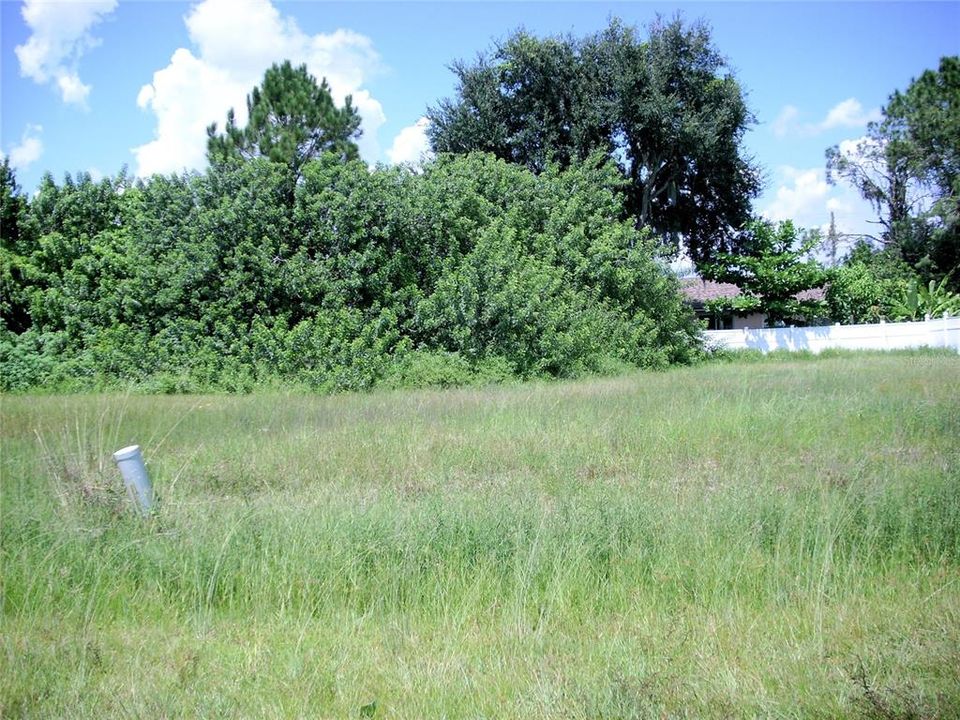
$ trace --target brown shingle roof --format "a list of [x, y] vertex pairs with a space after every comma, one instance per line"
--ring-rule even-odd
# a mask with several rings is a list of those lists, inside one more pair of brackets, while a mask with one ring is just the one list
[[[681, 291], [687, 300], [694, 304], [701, 304], [711, 300], [736, 297], [742, 293], [736, 285], [729, 283], [722, 283], [696, 278], [688, 278], [681, 281]], [[825, 288], [813, 288], [799, 292], [795, 296], [797, 300], [823, 300], [825, 296]]]
[[682, 281], [681, 292], [688, 300], [697, 303], [702, 303], [711, 300], [736, 297], [741, 293], [736, 285], [729, 283], [722, 283], [696, 278], [689, 278]]
[[795, 297], [798, 300], [824, 300], [826, 295], [826, 290], [822, 287], [818, 288], [813, 288], [796, 293]]

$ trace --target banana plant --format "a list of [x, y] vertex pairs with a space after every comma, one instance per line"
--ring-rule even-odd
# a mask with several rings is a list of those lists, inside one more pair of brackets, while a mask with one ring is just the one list
[[909, 282], [903, 292], [902, 296], [895, 301], [890, 314], [894, 320], [916, 320], [925, 316], [939, 317], [946, 313], [955, 314], [960, 314], [960, 295], [949, 290], [947, 286], [949, 274], [938, 283], [932, 279], [926, 286], [920, 285], [915, 278]]

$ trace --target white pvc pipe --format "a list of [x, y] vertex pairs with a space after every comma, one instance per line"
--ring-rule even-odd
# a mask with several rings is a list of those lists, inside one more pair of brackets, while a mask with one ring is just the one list
[[139, 445], [132, 445], [114, 453], [113, 458], [117, 465], [123, 478], [128, 493], [138, 508], [141, 514], [148, 514], [153, 504], [153, 490], [148, 476]]

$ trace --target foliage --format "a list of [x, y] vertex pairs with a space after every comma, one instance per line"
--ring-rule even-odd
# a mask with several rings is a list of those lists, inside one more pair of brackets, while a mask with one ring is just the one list
[[894, 301], [892, 307], [892, 315], [894, 319], [918, 320], [924, 317], [939, 317], [945, 314], [960, 315], [960, 295], [949, 290], [947, 285], [949, 278], [945, 277], [938, 283], [932, 280], [926, 286], [915, 279], [911, 280]]
[[842, 323], [872, 323], [891, 318], [896, 298], [901, 292], [906, 281], [878, 277], [870, 265], [862, 262], [845, 263], [830, 270], [825, 299], [829, 310], [829, 316], [832, 321]]
[[837, 322], [875, 322], [882, 319], [893, 320], [918, 320], [927, 315], [938, 317], [945, 313], [960, 314], [957, 294], [951, 290], [952, 276], [948, 275], [937, 281], [931, 280], [925, 281], [903, 260], [900, 251], [894, 248], [876, 249], [864, 241], [856, 245], [841, 265], [830, 271], [826, 296], [831, 319]]
[[846, 265], [863, 264], [879, 279], [908, 281], [916, 276], [915, 272], [903, 259], [899, 252], [893, 248], [878, 248], [863, 239], [854, 244], [847, 255], [843, 259], [842, 264]]
[[[960, 91], [960, 57], [942, 57], [938, 71], [928, 70], [912, 82], [905, 92], [896, 91], [889, 99], [881, 120], [870, 124], [867, 135], [851, 151], [835, 146], [827, 151], [828, 178], [832, 181], [840, 179], [850, 182], [875, 209], [882, 227], [879, 243], [894, 249], [927, 281], [947, 277], [960, 265]], [[953, 279], [955, 288], [959, 276]]]
[[909, 163], [913, 174], [926, 184], [936, 188], [941, 198], [957, 193], [957, 183], [960, 178], [960, 90], [960, 56], [941, 57], [938, 70], [927, 70], [911, 82], [906, 92], [895, 91], [884, 109], [883, 134], [898, 146], [893, 150]]
[[24, 301], [29, 328], [1, 330], [0, 370], [6, 390], [34, 386], [95, 387], [131, 382], [158, 389], [217, 388], [240, 391], [281, 380], [329, 391], [406, 383], [466, 384], [506, 377], [562, 377], [601, 371], [617, 363], [654, 367], [692, 359], [698, 353], [697, 329], [650, 237], [623, 220], [617, 169], [596, 159], [536, 175], [487, 155], [443, 157], [416, 173], [404, 168], [375, 168], [328, 153], [305, 164], [292, 196], [287, 166], [262, 157], [216, 165], [204, 174], [153, 178], [133, 184], [124, 176], [95, 182], [86, 174], [58, 185], [48, 177], [22, 215], [31, 242], [9, 256], [24, 271], [16, 286]]
[[5, 327], [15, 332], [21, 332], [29, 327], [28, 302], [24, 289], [25, 274], [26, 270], [22, 260], [25, 239], [20, 231], [27, 202], [16, 180], [15, 173], [9, 162], [9, 158], [4, 157], [0, 169], [0, 319]]
[[213, 165], [221, 164], [231, 159], [263, 157], [286, 166], [292, 178], [298, 179], [306, 162], [328, 152], [334, 153], [346, 161], [358, 157], [354, 140], [360, 136], [360, 118], [349, 95], [341, 109], [335, 106], [326, 78], [318, 84], [305, 65], [294, 68], [288, 60], [279, 65], [274, 64], [266, 72], [260, 87], [255, 87], [247, 97], [248, 124], [242, 129], [237, 127], [234, 109], [229, 110], [224, 132], [218, 135], [216, 122], [208, 127], [208, 158]]
[[888, 134], [896, 138], [895, 151], [909, 162], [911, 170], [930, 197], [929, 208], [903, 225], [901, 246], [903, 256], [927, 282], [950, 277], [949, 286], [960, 292], [960, 155], [960, 56], [941, 58], [938, 71], [928, 70], [912, 82], [905, 93], [895, 92], [885, 109], [886, 121], [890, 127]]
[[733, 309], [739, 312], [764, 312], [769, 326], [774, 327], [788, 322], [807, 321], [824, 316], [825, 308], [823, 301], [799, 295], [805, 291], [821, 287], [826, 279], [826, 274], [821, 266], [808, 255], [820, 240], [815, 233], [802, 238], [790, 220], [776, 224], [762, 220], [754, 220], [747, 226], [739, 242], [741, 253], [719, 253], [714, 261], [703, 266], [700, 271], [706, 279], [738, 285], [741, 295], [712, 302], [715, 307]]
[[520, 30], [472, 65], [457, 61], [452, 67], [458, 81], [456, 98], [443, 100], [428, 112], [431, 144], [437, 152], [487, 151], [540, 174], [553, 162], [562, 168], [599, 150], [616, 161], [625, 179], [625, 209], [640, 226], [651, 226], [659, 236], [677, 244], [682, 237], [691, 258], [700, 263], [718, 249], [729, 249], [736, 236], [731, 232], [749, 219], [750, 201], [760, 189], [757, 171], [741, 150], [743, 134], [752, 121], [741, 87], [711, 41], [709, 29], [700, 22], [688, 26], [678, 19], [654, 22], [645, 41], [639, 38], [636, 30], [614, 19], [603, 32], [584, 38], [536, 38]]

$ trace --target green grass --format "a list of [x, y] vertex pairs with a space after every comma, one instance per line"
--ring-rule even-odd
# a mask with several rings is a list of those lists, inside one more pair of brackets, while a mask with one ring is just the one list
[[[960, 712], [960, 357], [918, 353], [736, 362], [592, 381], [475, 390], [398, 392], [324, 398], [293, 394], [193, 397], [91, 396], [2, 397], [0, 717], [432, 717], [615, 718], [678, 717], [949, 718]], [[161, 500], [156, 517], [144, 522], [132, 516], [109, 453], [135, 441], [141, 444]]]

